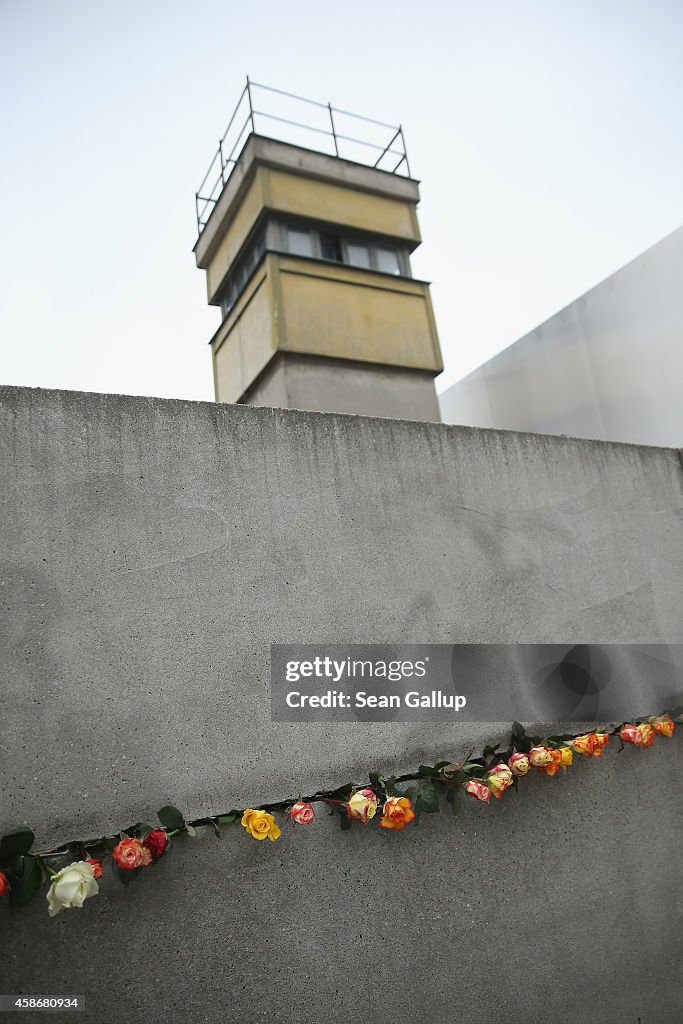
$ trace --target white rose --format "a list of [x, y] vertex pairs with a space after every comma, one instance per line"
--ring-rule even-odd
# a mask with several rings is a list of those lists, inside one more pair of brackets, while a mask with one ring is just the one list
[[53, 917], [65, 908], [82, 907], [85, 899], [98, 893], [98, 885], [94, 878], [94, 870], [92, 865], [84, 861], [71, 863], [55, 875], [47, 895], [49, 916]]

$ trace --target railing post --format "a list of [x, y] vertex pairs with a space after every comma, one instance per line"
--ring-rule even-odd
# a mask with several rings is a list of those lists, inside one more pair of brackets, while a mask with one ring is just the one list
[[408, 177], [411, 177], [410, 167], [408, 159], [407, 151], [403, 134], [402, 125], [399, 125], [399, 129], [405, 160]]
[[328, 107], [331, 124], [333, 141], [334, 141], [335, 153], [338, 158], [339, 156], [339, 151], [336, 133], [334, 120], [333, 113], [333, 109], [330, 102], [328, 100]]
[[254, 109], [253, 108], [251, 89], [251, 84], [248, 74], [246, 77], [246, 87], [248, 99], [252, 132], [255, 133]]

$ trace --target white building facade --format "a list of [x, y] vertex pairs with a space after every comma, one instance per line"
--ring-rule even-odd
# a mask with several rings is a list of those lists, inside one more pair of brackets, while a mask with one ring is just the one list
[[683, 445], [683, 226], [440, 395], [443, 422], [666, 446]]

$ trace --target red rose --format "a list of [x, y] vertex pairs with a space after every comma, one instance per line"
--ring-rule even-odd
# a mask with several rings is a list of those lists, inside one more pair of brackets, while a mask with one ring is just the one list
[[9, 885], [6, 877], [3, 872], [0, 871], [0, 897], [2, 897], [9, 888]]
[[86, 862], [92, 866], [94, 879], [96, 880], [102, 877], [103, 871], [103, 859], [99, 858], [87, 858]]
[[151, 853], [153, 860], [158, 860], [164, 853], [168, 845], [168, 838], [166, 832], [161, 829], [153, 829], [143, 841], [143, 846]]
[[118, 866], [124, 869], [134, 869], [143, 865], [143, 847], [137, 838], [125, 838], [117, 844], [113, 851], [113, 856]]

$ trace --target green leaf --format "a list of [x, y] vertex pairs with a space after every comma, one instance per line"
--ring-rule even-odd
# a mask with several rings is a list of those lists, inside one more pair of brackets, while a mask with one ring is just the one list
[[415, 815], [414, 822], [415, 826], [419, 825], [419, 822], [422, 809], [418, 789], [415, 787], [411, 787], [406, 790], [404, 795], [409, 798]]
[[17, 858], [28, 853], [32, 846], [35, 838], [34, 834], [29, 828], [23, 828], [4, 835], [0, 841], [0, 865], [7, 865]]
[[232, 811], [226, 814], [217, 816], [215, 820], [219, 825], [223, 825], [233, 823], [241, 817], [240, 811]]
[[353, 784], [349, 783], [328, 794], [331, 798], [346, 801], [350, 798], [354, 790]]
[[446, 800], [451, 806], [453, 814], [456, 815], [460, 812], [461, 806], [461, 794], [459, 786], [449, 786], [446, 792]]
[[387, 796], [401, 795], [397, 788], [397, 781], [395, 776], [392, 776], [386, 780], [384, 786]]
[[352, 826], [352, 821], [348, 816], [345, 807], [340, 807], [336, 809], [339, 816], [341, 829], [345, 831], [350, 829]]
[[134, 879], [143, 869], [142, 867], [131, 869], [122, 868], [114, 862], [114, 872], [121, 882], [125, 885], [129, 885]]
[[377, 772], [369, 772], [369, 778], [371, 787], [376, 791], [383, 789], [379, 773]]
[[143, 841], [152, 830], [152, 826], [146, 823], [138, 822], [128, 831], [133, 833], [140, 841]]
[[437, 789], [431, 780], [421, 780], [419, 790], [419, 798], [422, 810], [426, 813], [438, 813], [440, 809]]
[[500, 742], [494, 746], [488, 745], [484, 748], [483, 752], [483, 756], [485, 759], [496, 753], [500, 746]]
[[219, 827], [214, 819], [210, 818], [209, 820], [211, 825], [212, 826], [217, 837], [220, 839], [222, 838]]
[[192, 838], [196, 838], [197, 832], [195, 828], [191, 824], [186, 824], [185, 829], [186, 833]]
[[168, 830], [173, 830], [185, 828], [185, 821], [181, 812], [175, 807], [171, 805], [166, 805], [158, 811], [159, 822]]
[[42, 881], [42, 872], [37, 858], [33, 857], [24, 857], [23, 862], [23, 871], [18, 883], [12, 887], [10, 895], [10, 906], [15, 907], [27, 904], [35, 895]]

